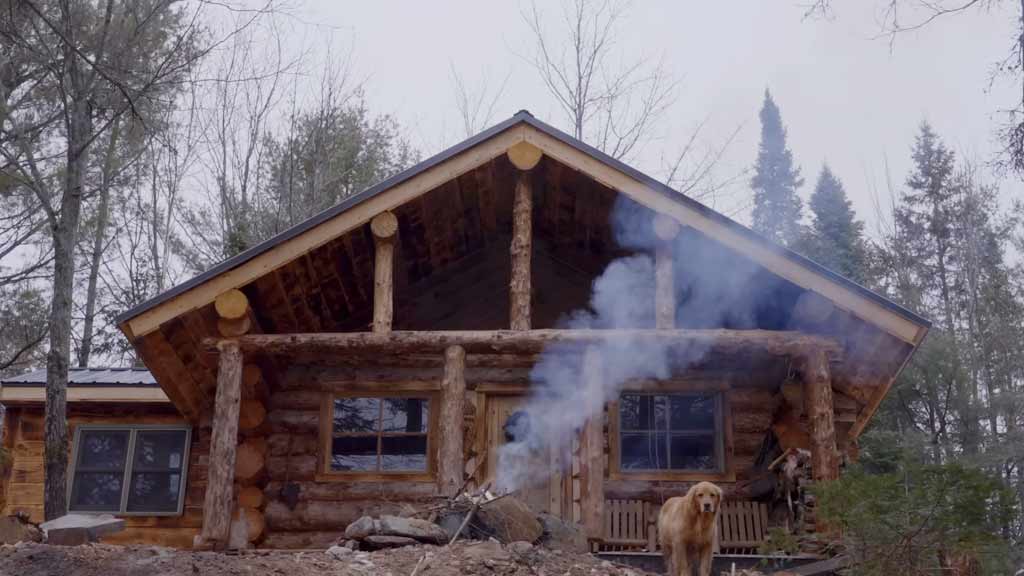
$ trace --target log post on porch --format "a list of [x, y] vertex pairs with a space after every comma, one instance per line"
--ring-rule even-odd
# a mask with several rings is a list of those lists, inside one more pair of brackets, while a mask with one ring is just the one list
[[675, 313], [676, 307], [675, 296], [673, 250], [673, 242], [679, 231], [679, 224], [672, 218], [659, 213], [654, 217], [653, 226], [657, 239], [655, 251], [655, 307], [656, 329], [675, 329]]
[[383, 212], [371, 220], [371, 230], [376, 241], [375, 246], [374, 281], [373, 322], [373, 332], [390, 332], [392, 327], [393, 311], [393, 278], [395, 239], [398, 229], [398, 222], [396, 216], [391, 212]]
[[509, 148], [507, 154], [511, 162], [519, 171], [513, 199], [513, 231], [511, 245], [510, 308], [510, 327], [514, 330], [531, 330], [531, 263], [532, 241], [532, 188], [530, 180], [530, 172], [540, 160], [542, 153], [538, 148], [524, 141]]
[[[581, 484], [580, 502], [583, 528], [587, 538], [593, 540], [601, 538], [603, 534], [604, 492], [604, 408], [603, 403], [599, 406], [592, 406], [591, 416], [584, 425], [581, 432], [579, 453]], [[599, 381], [602, 377], [601, 357], [597, 348], [588, 347], [583, 354], [581, 379], [584, 383], [583, 388], [590, 390], [600, 390], [601, 386]]]
[[452, 346], [446, 349], [441, 395], [440, 424], [440, 437], [438, 483], [440, 493], [446, 496], [454, 496], [463, 483], [463, 415], [466, 389], [465, 374], [466, 352], [461, 346]]
[[222, 548], [227, 544], [231, 520], [233, 503], [232, 486], [233, 486], [241, 394], [242, 356], [237, 340], [224, 340], [217, 345], [220, 351], [210, 451], [209, 467], [204, 506], [203, 524], [198, 547], [213, 547]]
[[807, 355], [804, 362], [804, 393], [805, 409], [808, 415], [811, 453], [812, 477], [816, 482], [834, 480], [839, 475], [835, 433], [832, 385], [827, 355], [823, 350], [813, 349]]

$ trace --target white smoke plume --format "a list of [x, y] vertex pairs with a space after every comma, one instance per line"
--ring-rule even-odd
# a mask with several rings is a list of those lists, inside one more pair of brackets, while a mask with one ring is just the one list
[[[510, 440], [499, 449], [495, 488], [503, 493], [547, 481], [552, 472], [548, 450], [567, 455], [581, 428], [590, 418], [601, 417], [606, 403], [617, 398], [625, 385], [633, 380], [662, 379], [682, 373], [705, 355], [707, 350], [700, 346], [683, 346], [616, 338], [593, 344], [601, 362], [599, 378], [582, 378], [583, 346], [560, 343], [546, 348], [530, 374], [532, 394], [522, 409], [524, 415], [506, 425], [505, 432]], [[654, 269], [653, 250], [656, 241], [649, 212], [621, 196], [613, 210], [612, 223], [618, 244], [636, 254], [612, 261], [594, 282], [589, 309], [575, 311], [559, 327], [574, 329], [654, 328]], [[686, 268], [710, 270], [711, 278], [676, 278], [676, 301], [683, 304], [676, 316], [689, 315], [688, 325], [707, 327], [729, 325], [749, 325], [752, 321], [749, 280], [754, 273], [754, 266], [739, 266], [728, 270], [703, 248], [697, 252], [680, 236], [674, 250], [678, 258], [683, 255], [692, 263]]]

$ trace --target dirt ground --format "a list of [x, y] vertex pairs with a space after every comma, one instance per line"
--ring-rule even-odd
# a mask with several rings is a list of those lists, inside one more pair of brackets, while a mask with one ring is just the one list
[[102, 544], [68, 547], [29, 543], [0, 546], [0, 576], [201, 576], [205, 575], [272, 576], [319, 576], [326, 575], [349, 576], [410, 576], [422, 557], [418, 576], [460, 576], [472, 574], [511, 576], [645, 576], [650, 574], [633, 568], [616, 565], [590, 555], [550, 550], [517, 543], [507, 546], [493, 542], [460, 542], [449, 548], [424, 545], [369, 552], [335, 551], [333, 556], [322, 551], [292, 552], [247, 552], [236, 554], [185, 551], [151, 546], [121, 546]]

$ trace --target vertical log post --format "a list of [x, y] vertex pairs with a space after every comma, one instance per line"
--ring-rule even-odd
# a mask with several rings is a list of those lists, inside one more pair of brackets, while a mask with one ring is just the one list
[[679, 231], [679, 224], [670, 217], [658, 213], [654, 219], [653, 225], [657, 240], [655, 251], [655, 309], [656, 329], [674, 329], [676, 308], [673, 257], [673, 242]]
[[373, 320], [373, 332], [387, 333], [391, 331], [393, 316], [393, 283], [395, 239], [398, 229], [398, 222], [396, 216], [391, 212], [383, 212], [371, 220], [371, 230], [376, 241], [375, 248]]
[[817, 482], [838, 479], [838, 456], [836, 446], [832, 385], [827, 356], [822, 350], [812, 350], [805, 359], [804, 374], [804, 393], [805, 409], [809, 418], [812, 477]]
[[531, 326], [531, 263], [532, 241], [532, 188], [530, 182], [530, 172], [540, 160], [542, 152], [533, 145], [523, 141], [509, 148], [507, 154], [511, 162], [519, 171], [513, 199], [513, 234], [511, 244], [510, 313], [510, 327], [514, 330], [529, 330]]
[[445, 350], [445, 360], [442, 384], [440, 416], [440, 439], [438, 485], [441, 494], [453, 497], [463, 483], [463, 427], [466, 384], [465, 379], [465, 350], [459, 346], [451, 346]]
[[237, 340], [224, 340], [218, 346], [220, 352], [210, 453], [201, 542], [208, 546], [221, 547], [227, 544], [232, 512], [232, 496], [241, 393], [242, 357]]
[[[603, 535], [604, 489], [604, 474], [605, 470], [604, 449], [604, 408], [603, 403], [599, 406], [591, 406], [591, 416], [584, 425], [580, 439], [579, 460], [580, 458], [581, 493], [580, 497], [582, 521], [585, 533], [589, 540], [600, 539]], [[597, 390], [601, 389], [602, 365], [599, 351], [595, 348], [588, 348], [583, 354], [581, 378], [584, 390]]]

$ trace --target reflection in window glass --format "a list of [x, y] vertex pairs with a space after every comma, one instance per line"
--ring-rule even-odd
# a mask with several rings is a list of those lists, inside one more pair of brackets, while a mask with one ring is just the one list
[[631, 471], [660, 471], [664, 470], [691, 471], [719, 471], [721, 464], [717, 447], [720, 436], [718, 432], [719, 420], [717, 395], [656, 394], [626, 393], [621, 395], [619, 403], [620, 433], [620, 469]]
[[428, 398], [388, 397], [384, 398], [338, 398], [333, 401], [334, 421], [329, 462], [330, 470], [337, 472], [403, 472], [422, 473], [428, 471], [428, 434], [430, 415], [430, 402]]
[[[99, 429], [87, 428], [79, 432], [70, 500], [70, 511], [95, 512], [123, 512], [172, 513], [178, 510], [183, 496], [188, 432], [183, 429], [164, 430], [154, 429]], [[130, 447], [134, 447], [130, 459], [128, 455]]]

